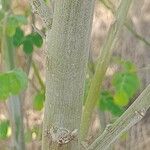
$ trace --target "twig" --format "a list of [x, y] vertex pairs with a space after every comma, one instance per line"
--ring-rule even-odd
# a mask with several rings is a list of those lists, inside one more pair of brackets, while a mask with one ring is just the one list
[[37, 78], [42, 89], [45, 90], [45, 86], [43, 81], [40, 76], [39, 72], [34, 62], [32, 60], [32, 64], [35, 75]]
[[43, 21], [48, 29], [51, 29], [52, 24], [52, 20], [53, 16], [52, 18], [52, 12], [49, 8], [45, 3], [43, 0], [29, 0], [30, 4], [32, 8], [33, 13], [37, 13]]
[[125, 26], [137, 39], [138, 39], [148, 46], [150, 46], [150, 42], [148, 41], [134, 30], [131, 26], [132, 25], [129, 25], [126, 21]]
[[[148, 41], [134, 30], [128, 22], [126, 21], [124, 25], [125, 25], [125, 26], [128, 30], [129, 31], [138, 39], [142, 41], [142, 42], [148, 46], [150, 46], [150, 42]], [[113, 13], [111, 14], [115, 14], [115, 7], [111, 1], [107, 0], [100, 0], [106, 8], [107, 8]]]
[[119, 137], [123, 133], [128, 130], [138, 122], [145, 116], [146, 112], [150, 106], [150, 84], [149, 84], [136, 100], [133, 103], [124, 113], [124, 114], [111, 125], [107, 126], [105, 130], [102, 135], [97, 138], [88, 148], [88, 150], [105, 150]]

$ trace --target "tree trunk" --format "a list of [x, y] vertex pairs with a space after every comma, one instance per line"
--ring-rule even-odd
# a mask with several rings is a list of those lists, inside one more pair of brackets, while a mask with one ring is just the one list
[[44, 118], [43, 129], [43, 134], [42, 149], [45, 150], [51, 149], [52, 150], [78, 150], [80, 146], [79, 138], [78, 136], [82, 111], [82, 100], [84, 85], [86, 64], [88, 56], [89, 42], [90, 37], [92, 20], [94, 4], [94, 0], [57, 0], [54, 5], [54, 9], [52, 29], [47, 31], [46, 52], [47, 59], [46, 68], [46, 97]]

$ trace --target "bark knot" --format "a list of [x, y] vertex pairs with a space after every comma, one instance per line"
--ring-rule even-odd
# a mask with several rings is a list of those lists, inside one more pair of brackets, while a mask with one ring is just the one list
[[51, 138], [52, 142], [56, 142], [57, 144], [61, 146], [67, 144], [73, 140], [77, 137], [78, 130], [76, 129], [75, 129], [71, 131], [65, 128], [52, 127], [47, 133]]

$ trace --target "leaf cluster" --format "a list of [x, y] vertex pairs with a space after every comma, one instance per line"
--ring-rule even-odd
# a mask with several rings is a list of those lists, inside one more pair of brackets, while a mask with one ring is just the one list
[[112, 86], [114, 90], [112, 91], [109, 90], [103, 91], [100, 93], [99, 106], [99, 108], [104, 111], [110, 111], [113, 115], [118, 116], [119, 116], [124, 112], [125, 108], [125, 106], [129, 106], [128, 105], [138, 91], [140, 86], [140, 81], [137, 74], [135, 65], [132, 62], [128, 61], [121, 61], [120, 65], [121, 63], [122, 70], [113, 74], [111, 87]]
[[27, 82], [28, 80], [26, 74], [20, 69], [15, 69], [13, 70], [8, 72], [2, 73], [0, 75], [0, 100], [5, 100], [11, 95], [16, 95], [26, 88], [27, 86]]
[[33, 52], [34, 46], [35, 46], [39, 48], [41, 47], [43, 43], [43, 39], [42, 38], [37, 32], [33, 32], [25, 36], [23, 31], [22, 29], [18, 27], [16, 30], [15, 35], [13, 37], [13, 43], [15, 47], [20, 47], [18, 46], [23, 45], [23, 51], [27, 54], [31, 54]]

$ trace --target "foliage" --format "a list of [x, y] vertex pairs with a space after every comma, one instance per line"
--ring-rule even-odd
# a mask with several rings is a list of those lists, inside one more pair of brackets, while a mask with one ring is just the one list
[[121, 106], [125, 106], [128, 105], [129, 101], [137, 92], [140, 86], [140, 82], [138, 76], [136, 72], [136, 68], [134, 64], [128, 61], [123, 61], [121, 65], [122, 65], [123, 69], [124, 70], [119, 73], [115, 73], [113, 77], [112, 84], [114, 86], [115, 90], [115, 96], [114, 94], [115, 103]]
[[[0, 4], [0, 52], [4, 62], [3, 61], [2, 65], [6, 63], [6, 64], [11, 65], [11, 62], [15, 62], [12, 64], [12, 68], [13, 68], [17, 67], [16, 69], [5, 72], [0, 73], [0, 101], [2, 102], [6, 102], [5, 100], [11, 96], [17, 96], [13, 99], [9, 99], [8, 104], [9, 105], [12, 112], [10, 115], [12, 128], [12, 141], [14, 141], [14, 148], [17, 144], [17, 149], [23, 149], [23, 138], [21, 138], [19, 142], [18, 137], [19, 134], [19, 139], [23, 134], [22, 125], [21, 121], [20, 120], [23, 120], [23, 118], [19, 118], [19, 120], [19, 122], [17, 117], [21, 115], [22, 109], [16, 106], [20, 106], [21, 102], [20, 100], [25, 98], [20, 96], [20, 93], [27, 88], [28, 78], [28, 72], [27, 70], [27, 74], [22, 70], [26, 70], [26, 65], [24, 69], [24, 67], [18, 58], [18, 53], [20, 57], [20, 52], [15, 50], [19, 47], [19, 49], [23, 49], [24, 53], [24, 58], [28, 60], [30, 58], [29, 55], [32, 56], [33, 50], [34, 52], [35, 47], [39, 48], [43, 45], [43, 40], [41, 36], [36, 32], [32, 31], [28, 34], [27, 35], [24, 27], [30, 22], [28, 22], [29, 18], [26, 18], [28, 17], [24, 15], [20, 15], [16, 14], [19, 12], [14, 12], [13, 7], [11, 10], [10, 7], [10, 1], [8, 0], [0, 0], [2, 4], [2, 9]], [[40, 91], [35, 97], [33, 104], [34, 109], [39, 110], [43, 109], [43, 105], [45, 97], [44, 93]], [[9, 121], [5, 120], [0, 122], [0, 139], [6, 139], [8, 135]], [[8, 61], [4, 58], [9, 58], [10, 61], [6, 62]], [[8, 43], [5, 43], [9, 41], [10, 42], [8, 47], [7, 48]], [[20, 68], [22, 68], [23, 69], [18, 69], [18, 65], [18, 63]], [[27, 68], [33, 67], [29, 65]], [[4, 68], [4, 70], [8, 70], [8, 68]], [[36, 132], [35, 129], [31, 132]], [[17, 61], [13, 59], [16, 57]], [[31, 57], [31, 62], [33, 61]], [[17, 3], [19, 2], [15, 2], [13, 3]], [[12, 100], [11, 102], [10, 104], [10, 100]], [[18, 114], [16, 113], [21, 112]], [[26, 139], [29, 139], [29, 135], [28, 138]], [[12, 102], [15, 101], [14, 103]], [[26, 133], [25, 136], [26, 138]], [[31, 137], [32, 139], [32, 134]]]
[[113, 97], [108, 91], [104, 91], [100, 94], [99, 107], [102, 111], [109, 111], [114, 115], [119, 116], [123, 113], [124, 109], [115, 104], [114, 101]]
[[10, 15], [12, 16], [8, 16], [6, 30], [7, 35], [10, 37], [11, 37], [15, 34], [16, 30], [16, 28], [24, 24], [27, 24], [27, 18], [25, 16], [19, 15]]
[[[138, 91], [140, 86], [140, 82], [138, 76], [136, 72], [136, 66], [132, 62], [128, 61], [119, 61], [118, 65], [122, 69], [114, 73], [110, 82], [111, 88], [106, 89], [101, 92], [99, 97], [98, 106], [100, 110], [104, 111], [108, 111], [112, 113], [112, 115], [119, 116], [121, 115], [129, 104], [134, 98], [134, 97]], [[32, 56], [35, 48], [39, 48], [43, 45], [43, 40], [41, 36], [36, 32], [31, 31], [31, 33], [27, 34], [22, 26], [28, 24], [28, 18], [22, 15], [18, 15], [10, 14], [10, 12], [4, 12], [4, 10], [0, 10], [0, 35], [2, 35], [4, 28], [6, 30], [6, 34], [12, 41], [15, 48], [22, 49], [25, 55], [25, 58], [29, 58], [28, 55]], [[9, 96], [16, 95], [23, 91], [27, 86], [28, 78], [25, 72], [20, 69], [15, 69], [8, 72], [0, 73], [0, 101], [6, 100]], [[42, 110], [44, 106], [45, 96], [45, 89], [41, 89], [35, 94], [32, 105], [34, 110], [38, 111]], [[0, 139], [6, 139], [8, 134], [9, 122], [8, 120], [4, 120], [0, 122]], [[32, 134], [35, 133], [36, 135], [41, 134], [38, 128], [32, 129], [27, 128], [25, 134], [26, 142], [31, 142], [32, 138]], [[84, 101], [88, 94], [91, 82], [91, 78], [87, 78], [85, 85], [85, 96]], [[17, 51], [15, 51], [16, 55], [17, 57]], [[4, 2], [6, 0], [1, 0]], [[0, 37], [1, 39], [4, 37]], [[2, 27], [5, 26], [5, 28]], [[5, 25], [6, 22], [6, 27]], [[0, 42], [1, 45], [1, 40]], [[19, 66], [22, 67], [24, 66]]]
[[35, 46], [39, 48], [41, 47], [43, 43], [43, 39], [42, 38], [38, 33], [34, 32], [31, 33], [25, 36], [24, 37], [24, 33], [22, 29], [21, 28], [17, 28], [14, 36], [13, 37], [13, 43], [15, 47], [20, 47], [18, 46], [23, 45], [23, 49], [26, 54], [30, 54], [34, 51], [33, 50], [34, 47], [32, 46]]
[[[22, 15], [15, 15], [11, 14], [13, 15], [8, 15], [7, 20], [6, 27], [6, 32], [7, 36], [12, 38], [13, 39], [13, 43], [15, 47], [20, 47], [18, 46], [23, 45], [23, 49], [26, 54], [31, 54], [33, 51], [34, 46], [38, 47], [39, 49], [42, 46], [43, 42], [43, 40], [41, 36], [36, 32], [32, 32], [29, 34], [25, 36], [25, 34], [23, 30], [21, 28], [22, 25], [26, 25], [28, 22], [26, 17]], [[3, 10], [0, 10], [0, 21], [3, 25], [5, 23], [4, 19], [7, 15]], [[0, 34], [2, 34], [2, 26], [0, 26]]]
[[0, 122], [0, 139], [4, 140], [8, 137], [7, 136], [9, 125], [9, 121], [7, 120], [3, 120], [1, 121]]
[[119, 116], [123, 113], [124, 107], [125, 106], [127, 106], [137, 92], [140, 86], [140, 82], [138, 76], [136, 72], [136, 68], [134, 64], [132, 62], [128, 61], [119, 61], [120, 66], [121, 64], [122, 70], [119, 71], [114, 73], [112, 79], [112, 85], [111, 85], [114, 90], [115, 91], [111, 91], [109, 90], [101, 92], [99, 102], [99, 108], [103, 111], [109, 111], [114, 115]]
[[27, 87], [27, 79], [28, 81], [26, 74], [20, 69], [15, 69], [9, 72], [1, 73], [0, 76], [0, 86], [1, 84], [0, 91], [0, 100], [4, 100], [8, 98], [7, 97], [11, 95], [15, 95], [19, 93]]
[[45, 98], [45, 93], [42, 89], [42, 91], [39, 91], [36, 95], [33, 102], [33, 108], [36, 110], [42, 110], [44, 104]]

